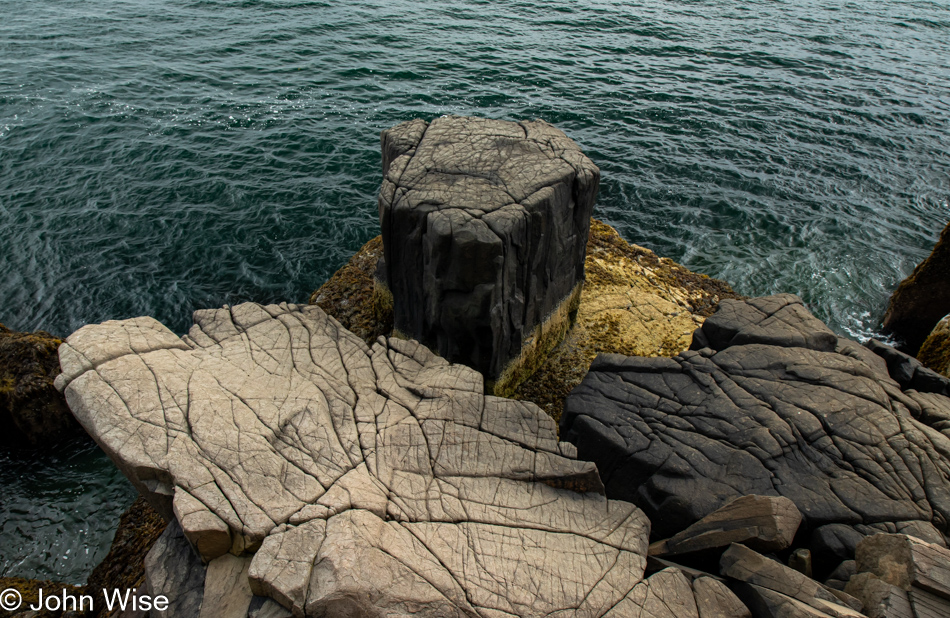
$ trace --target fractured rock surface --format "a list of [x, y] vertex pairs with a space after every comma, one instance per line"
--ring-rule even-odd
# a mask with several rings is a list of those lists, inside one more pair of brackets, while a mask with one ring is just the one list
[[590, 219], [599, 184], [599, 169], [559, 130], [540, 120], [520, 123], [464, 117], [441, 117], [429, 123], [416, 119], [382, 132], [383, 180], [378, 202], [385, 254], [384, 275], [393, 297], [395, 329], [425, 344], [449, 360], [474, 367], [493, 380], [515, 379], [504, 374], [535, 346], [555, 344], [562, 333], [584, 277], [584, 255]]
[[888, 374], [884, 360], [856, 343], [836, 337], [792, 295], [783, 295], [742, 301], [726, 300], [694, 335], [692, 349], [674, 358], [598, 357], [586, 378], [567, 400], [561, 434], [578, 446], [579, 457], [596, 462], [610, 497], [633, 501], [646, 511], [661, 538], [683, 529], [737, 496], [752, 494], [785, 496], [793, 501], [810, 529], [833, 523], [882, 528], [915, 521], [947, 533], [950, 509], [950, 439], [921, 420], [950, 412], [950, 399], [933, 393], [902, 392]]
[[156, 508], [179, 521], [185, 537], [207, 563], [227, 553], [253, 556], [247, 570], [251, 593], [272, 598], [299, 616], [345, 615], [390, 616], [598, 616], [675, 592], [654, 586], [641, 599], [648, 521], [632, 504], [606, 500], [594, 465], [574, 459], [574, 447], [557, 441], [554, 422], [533, 405], [484, 395], [481, 375], [466, 367], [447, 363], [416, 342], [380, 339], [371, 349], [315, 306], [245, 304], [235, 307], [195, 312], [195, 326], [181, 339], [150, 317], [87, 326], [73, 334], [59, 352], [64, 372], [57, 380], [77, 418]]

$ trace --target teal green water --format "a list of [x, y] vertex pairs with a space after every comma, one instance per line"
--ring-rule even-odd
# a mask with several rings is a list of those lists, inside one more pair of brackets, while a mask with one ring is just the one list
[[[890, 290], [925, 256], [950, 216], [950, 10], [947, 2], [868, 2], [744, 0], [613, 2], [468, 1], [352, 2], [165, 0], [6, 0], [0, 29], [0, 322], [21, 330], [41, 328], [65, 335], [85, 323], [148, 314], [183, 332], [194, 309], [244, 301], [301, 301], [377, 230], [375, 194], [380, 181], [378, 131], [408, 118], [460, 113], [507, 119], [544, 118], [566, 131], [603, 170], [597, 216], [617, 226], [626, 238], [734, 285], [741, 293], [795, 292], [839, 333], [865, 337], [876, 333]], [[93, 558], [23, 561], [92, 518], [114, 522], [121, 507], [104, 503], [95, 490], [60, 508], [74, 528], [30, 527], [19, 546], [0, 538], [0, 573], [45, 568], [66, 579], [81, 580], [108, 543], [108, 534], [83, 536]], [[2, 462], [0, 519], [31, 518], [6, 506], [25, 495]], [[79, 475], [106, 479], [108, 472], [89, 470]]]

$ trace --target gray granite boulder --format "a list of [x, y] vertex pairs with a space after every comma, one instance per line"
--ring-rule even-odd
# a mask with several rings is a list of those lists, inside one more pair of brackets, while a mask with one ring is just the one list
[[463, 363], [480, 371], [502, 389], [524, 377], [538, 349], [553, 346], [563, 334], [579, 299], [590, 219], [599, 184], [599, 170], [564, 133], [541, 120], [521, 123], [460, 117], [442, 117], [427, 123], [421, 119], [403, 123], [381, 133], [384, 177], [378, 201], [384, 249], [381, 271], [393, 297], [395, 330], [420, 341], [450, 361]]
[[[649, 523], [634, 505], [605, 499], [594, 464], [575, 460], [573, 446], [558, 441], [554, 422], [534, 405], [484, 395], [481, 375], [466, 366], [450, 364], [416, 342], [382, 338], [371, 348], [315, 306], [247, 304], [195, 313], [195, 326], [181, 339], [150, 317], [91, 325], [76, 331], [59, 351], [64, 372], [57, 380], [78, 420], [149, 500], [181, 525], [182, 535], [208, 565], [206, 578], [214, 578], [214, 606], [227, 613], [259, 610], [250, 594], [271, 598], [300, 616], [601, 616], [671, 595], [689, 605], [681, 590], [642, 583]], [[227, 556], [251, 557], [247, 569]], [[231, 602], [229, 590], [241, 590], [239, 606]], [[249, 580], [226, 585], [228, 574]]]
[[600, 356], [566, 402], [561, 435], [577, 445], [580, 458], [596, 462], [611, 498], [633, 501], [649, 515], [659, 539], [679, 531], [738, 496], [753, 494], [784, 496], [792, 500], [804, 517], [803, 534], [825, 524], [842, 523], [867, 531], [887, 530], [915, 521], [946, 534], [950, 519], [950, 438], [922, 421], [950, 411], [950, 399], [941, 395], [904, 390], [889, 376], [885, 361], [865, 347], [837, 337], [807, 311], [798, 297], [784, 295], [740, 301], [724, 300], [719, 310], [694, 334], [692, 349], [674, 358]]

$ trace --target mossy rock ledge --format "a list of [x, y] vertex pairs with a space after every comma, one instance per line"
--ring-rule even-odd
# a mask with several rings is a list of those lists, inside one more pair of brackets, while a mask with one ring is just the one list
[[936, 326], [922, 345], [917, 357], [925, 366], [945, 376], [950, 378], [950, 315], [946, 315]]
[[72, 416], [63, 397], [53, 386], [53, 380], [60, 371], [57, 349], [62, 340], [43, 331], [29, 333], [15, 332], [0, 324], [0, 429], [0, 448], [33, 448], [54, 443], [83, 433], [82, 429]]

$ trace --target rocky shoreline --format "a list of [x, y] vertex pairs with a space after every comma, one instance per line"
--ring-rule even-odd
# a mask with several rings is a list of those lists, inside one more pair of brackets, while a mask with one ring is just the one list
[[[383, 138], [384, 159], [412, 180], [389, 173], [380, 212], [432, 208], [453, 223], [415, 249], [387, 254], [386, 227], [310, 297], [311, 305], [248, 305], [196, 312], [193, 330], [180, 339], [150, 317], [83, 327], [60, 347], [57, 387], [65, 393], [72, 416], [52, 389], [54, 337], [0, 332], [5, 357], [4, 401], [38, 401], [44, 408], [8, 402], [6, 421], [38, 438], [75, 431], [73, 414], [143, 494], [124, 517], [109, 555], [76, 593], [119, 587], [172, 597], [172, 607], [151, 616], [581, 616], [853, 616], [915, 618], [950, 615], [950, 385], [947, 375], [948, 317], [938, 322], [915, 358], [872, 340], [867, 347], [835, 335], [790, 294], [746, 300], [727, 286], [624, 241], [613, 228], [592, 218], [568, 226], [506, 209], [505, 199], [567, 212], [588, 200], [600, 172], [559, 131], [546, 125], [447, 119], [431, 132], [421, 124], [400, 125]], [[583, 272], [584, 286], [565, 278], [549, 296], [536, 283], [547, 271], [530, 251], [554, 226], [570, 237], [586, 229], [579, 263], [563, 272]], [[894, 295], [895, 308], [927, 300], [929, 324], [946, 289], [946, 231], [933, 255]], [[472, 306], [482, 306], [496, 335], [494, 351], [473, 350], [451, 326]], [[476, 203], [484, 182], [498, 189], [503, 223], [473, 232], [482, 214], [455, 205]], [[449, 363], [405, 333], [423, 296], [432, 346], [458, 358]], [[892, 308], [894, 329], [912, 345], [922, 327], [913, 310]], [[470, 255], [491, 255], [491, 269], [457, 255], [450, 275], [432, 251], [452, 251], [457, 240]], [[535, 304], [562, 315], [559, 322], [522, 320]], [[393, 290], [393, 260], [418, 260], [426, 268], [400, 270], [401, 281]], [[6, 578], [0, 586], [35, 592], [42, 584]], [[492, 355], [519, 342], [532, 353]], [[462, 137], [466, 148], [446, 147], [445, 135]], [[410, 217], [402, 237], [412, 238], [419, 221]], [[528, 308], [512, 314], [512, 297]], [[519, 259], [537, 266], [522, 272]]]

